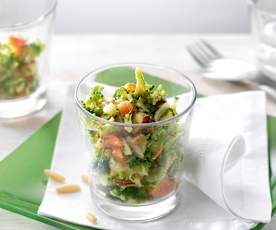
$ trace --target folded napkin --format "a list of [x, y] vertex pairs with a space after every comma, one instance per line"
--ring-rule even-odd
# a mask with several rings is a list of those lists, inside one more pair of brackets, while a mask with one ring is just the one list
[[48, 87], [47, 96], [47, 103], [43, 109], [43, 110], [25, 117], [12, 119], [4, 119], [0, 120], [0, 136], [5, 137], [5, 141], [0, 141], [0, 160], [4, 159], [7, 155], [11, 153], [16, 147], [22, 143], [31, 135], [38, 129], [58, 112], [61, 111], [62, 107], [63, 97], [66, 92], [67, 87], [67, 83], [54, 81], [49, 83]]
[[185, 178], [197, 187], [223, 208], [238, 218], [246, 220], [252, 220], [258, 222], [269, 222], [271, 217], [271, 200], [269, 186], [268, 151], [266, 125], [265, 94], [262, 92], [247, 92], [228, 95], [218, 96], [214, 96], [198, 100], [193, 112], [192, 122], [187, 140], [185, 155]]
[[[79, 183], [82, 187], [81, 193], [60, 195], [55, 192], [56, 183], [49, 180], [43, 200], [39, 209], [38, 214], [63, 220], [82, 225], [114, 230], [129, 229], [161, 230], [170, 228], [177, 229], [248, 229], [256, 225], [255, 220], [266, 222], [270, 221], [271, 205], [268, 177], [268, 164], [266, 132], [265, 101], [264, 93], [256, 92], [242, 93], [230, 95], [210, 97], [198, 100], [195, 106], [190, 132], [188, 136], [191, 142], [188, 147], [185, 156], [192, 163], [187, 166], [185, 176], [189, 182], [184, 182], [181, 201], [176, 210], [166, 217], [151, 222], [139, 223], [116, 220], [102, 213], [96, 206], [90, 194], [88, 186], [81, 182], [81, 175], [86, 173], [89, 164], [82, 145], [75, 107], [73, 103], [73, 86], [68, 92], [59, 131], [54, 157], [52, 163], [52, 170], [60, 172], [66, 177], [68, 183]], [[229, 159], [225, 156], [223, 184], [215, 180], [221, 172], [215, 170], [221, 167], [221, 161], [213, 162], [217, 160], [216, 155], [227, 155], [228, 152]], [[235, 205], [237, 200], [244, 201], [239, 218], [231, 214], [231, 210], [238, 210], [240, 204]], [[88, 221], [85, 216], [87, 212], [94, 214], [99, 222], [95, 225]], [[214, 188], [222, 188], [226, 198], [228, 202], [221, 198], [221, 193]], [[247, 205], [255, 210], [251, 213]], [[232, 205], [231, 209], [227, 208], [228, 203]], [[237, 155], [230, 155], [239, 150]]]

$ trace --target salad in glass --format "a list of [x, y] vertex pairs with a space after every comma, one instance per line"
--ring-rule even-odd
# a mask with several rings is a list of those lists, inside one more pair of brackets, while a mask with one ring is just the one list
[[120, 219], [136, 221], [146, 221], [158, 218], [170, 213], [177, 205], [181, 196], [181, 192], [184, 170], [184, 154], [186, 150], [192, 116], [191, 111], [196, 99], [196, 90], [191, 80], [183, 74], [175, 70], [156, 65], [136, 63], [125, 63], [98, 68], [85, 76], [78, 84], [75, 91], [75, 100], [78, 111], [82, 135], [86, 145], [86, 152], [89, 157], [89, 170], [91, 197], [99, 209], [110, 216]]
[[167, 94], [161, 85], [152, 85], [146, 82], [142, 72], [136, 68], [135, 73], [136, 83], [130, 82], [116, 89], [112, 96], [105, 96], [103, 92], [104, 87], [100, 85], [96, 85], [91, 88], [89, 95], [81, 102], [82, 106], [87, 112], [105, 120], [123, 124], [137, 124], [137, 126], [116, 126], [86, 117], [82, 117], [82, 122], [87, 130], [89, 142], [94, 146], [91, 150], [92, 158], [91, 170], [92, 188], [94, 191], [111, 199], [130, 204], [136, 204], [154, 201], [175, 192], [180, 185], [182, 172], [182, 145], [180, 141], [183, 133], [183, 127], [176, 120], [166, 124], [156, 126], [140, 127], [139, 125], [159, 122], [174, 117], [177, 113], [176, 109], [177, 97], [170, 99], [170, 103], [166, 98]]
[[4, 43], [0, 43], [0, 100], [13, 99], [27, 96], [34, 92], [38, 88], [39, 82], [39, 75], [37, 58], [40, 56], [44, 49], [44, 44], [39, 40], [32, 42], [28, 42], [23, 37], [13, 35], [8, 38], [8, 42]]

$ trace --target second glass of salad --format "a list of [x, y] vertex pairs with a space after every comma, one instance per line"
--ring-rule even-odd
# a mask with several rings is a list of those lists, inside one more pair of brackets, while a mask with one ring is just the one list
[[3, 9], [0, 14], [0, 118], [15, 118], [27, 115], [37, 111], [41, 110], [46, 103], [46, 90], [44, 78], [48, 73], [49, 55], [51, 37], [53, 30], [53, 25], [57, 0], [29, 0], [28, 3], [20, 0], [3, 1]]
[[146, 64], [122, 64], [100, 68], [90, 73], [81, 80], [76, 89], [75, 98], [79, 113], [81, 128], [86, 145], [87, 152], [90, 158], [89, 171], [91, 195], [100, 209], [110, 216], [121, 219], [139, 221], [147, 221], [161, 217], [169, 213], [175, 208], [179, 201], [183, 178], [183, 151], [185, 151], [185, 137], [188, 132], [191, 119], [191, 111], [196, 99], [196, 90], [193, 83], [183, 74], [172, 69]]

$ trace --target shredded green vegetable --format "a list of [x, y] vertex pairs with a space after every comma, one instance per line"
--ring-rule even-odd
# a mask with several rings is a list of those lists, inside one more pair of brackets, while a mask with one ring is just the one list
[[23, 39], [19, 37], [11, 36], [7, 43], [0, 43], [0, 99], [12, 99], [29, 95], [37, 89], [39, 82], [39, 73], [38, 68], [37, 59], [40, 55], [44, 49], [44, 44], [39, 40], [34, 42], [28, 43]]
[[[84, 118], [84, 124], [88, 128], [91, 142], [96, 150], [93, 156], [92, 170], [94, 178], [98, 178], [93, 186], [97, 186], [111, 198], [120, 200], [127, 203], [139, 203], [165, 196], [177, 189], [182, 168], [181, 163], [183, 159], [181, 152], [181, 146], [180, 141], [183, 131], [180, 125], [175, 121], [165, 125], [140, 128], [141, 127], [122, 127], [105, 124], [96, 121], [89, 118]], [[105, 119], [117, 122], [142, 124], [154, 122], [166, 119], [176, 115], [176, 100], [170, 105], [166, 99], [166, 93], [160, 84], [156, 86], [148, 84], [145, 80], [141, 71], [136, 68], [135, 73], [136, 83], [129, 83], [117, 89], [112, 97], [107, 97], [103, 95], [103, 87], [98, 85], [94, 86], [91, 90], [86, 100], [82, 102], [84, 108], [91, 113]]]

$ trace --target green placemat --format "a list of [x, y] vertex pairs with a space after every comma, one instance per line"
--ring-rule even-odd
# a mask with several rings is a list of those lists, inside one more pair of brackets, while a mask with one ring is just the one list
[[[37, 215], [37, 211], [43, 197], [47, 181], [43, 174], [43, 170], [50, 167], [51, 160], [52, 158], [60, 120], [62, 114], [59, 113], [36, 132], [25, 142], [16, 149], [10, 155], [0, 162], [0, 207], [2, 208], [45, 223], [59, 228], [69, 230], [83, 230], [91, 228], [81, 226], [58, 220]], [[272, 117], [268, 117], [268, 128], [269, 144], [271, 189], [273, 201], [273, 214], [276, 210], [276, 135], [276, 118]], [[119, 86], [130, 80], [134, 80], [132, 70], [125, 68], [114, 68], [111, 72], [105, 71], [102, 75], [98, 76], [97, 81], [115, 86]], [[158, 80], [152, 76], [146, 75], [148, 81], [155, 84], [159, 83], [163, 85], [171, 97], [183, 91], [180, 86], [168, 81]], [[263, 225], [259, 224], [255, 229], [261, 229]]]

